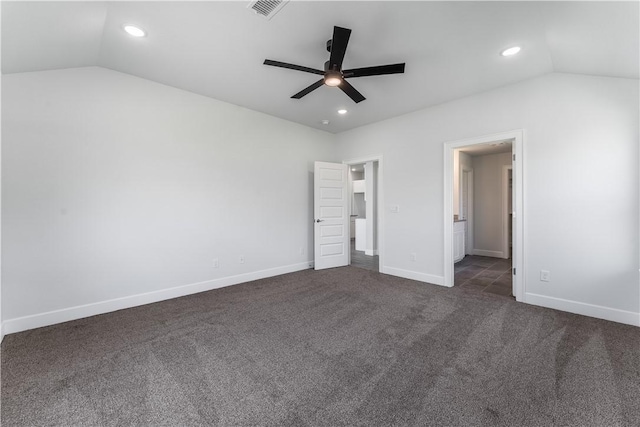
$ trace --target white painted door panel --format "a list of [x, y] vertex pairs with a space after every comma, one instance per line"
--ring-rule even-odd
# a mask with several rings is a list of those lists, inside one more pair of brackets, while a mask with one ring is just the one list
[[347, 176], [348, 166], [343, 164], [320, 162], [315, 162], [314, 167], [314, 266], [316, 270], [349, 265], [349, 219], [347, 189]]

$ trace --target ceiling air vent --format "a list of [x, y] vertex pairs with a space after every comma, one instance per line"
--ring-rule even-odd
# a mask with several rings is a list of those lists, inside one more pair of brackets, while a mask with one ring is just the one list
[[255, 14], [263, 17], [269, 20], [289, 2], [289, 0], [258, 0], [256, 1], [251, 1], [247, 7], [251, 9]]

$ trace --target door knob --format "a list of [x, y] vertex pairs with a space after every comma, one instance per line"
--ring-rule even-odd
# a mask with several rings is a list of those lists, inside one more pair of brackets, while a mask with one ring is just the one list
[[322, 222], [325, 220], [318, 219], [314, 222], [318, 223]]

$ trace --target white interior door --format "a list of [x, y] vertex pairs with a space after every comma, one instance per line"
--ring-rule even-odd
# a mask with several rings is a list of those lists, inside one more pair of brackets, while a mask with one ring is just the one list
[[349, 216], [347, 190], [347, 177], [348, 165], [322, 162], [315, 162], [314, 167], [314, 268], [317, 270], [348, 265], [350, 248], [349, 241]]

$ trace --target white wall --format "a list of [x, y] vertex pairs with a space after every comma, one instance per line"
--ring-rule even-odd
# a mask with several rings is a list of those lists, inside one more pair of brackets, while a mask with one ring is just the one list
[[[443, 142], [524, 128], [525, 242], [525, 301], [640, 325], [639, 252], [638, 80], [552, 74], [360, 128], [335, 136], [214, 100], [100, 68], [87, 68], [2, 76], [3, 228], [2, 315], [9, 332], [242, 281], [306, 267], [312, 253], [312, 162], [384, 156], [385, 236], [384, 272], [436, 283], [443, 278]], [[540, 269], [551, 270], [551, 283], [539, 282]], [[220, 269], [212, 268], [212, 258], [219, 257]], [[399, 205], [400, 213], [390, 213], [389, 205]], [[238, 255], [246, 255], [246, 264], [238, 264]]]
[[[400, 205], [400, 213], [385, 213], [385, 263], [381, 271], [437, 283], [443, 281], [443, 143], [516, 129], [524, 129], [524, 170], [525, 272], [525, 301], [566, 310], [640, 325], [638, 222], [639, 190], [638, 162], [639, 116], [638, 80], [553, 73], [534, 79], [352, 130], [338, 135], [340, 159], [359, 158], [374, 154], [384, 155], [384, 190], [386, 207]], [[542, 269], [551, 271], [551, 283], [540, 282], [539, 276]], [[418, 254], [415, 263], [410, 260], [410, 252]]]
[[[308, 267], [313, 257], [312, 216], [313, 160], [335, 161], [334, 135], [215, 100], [98, 67], [6, 75], [2, 78], [3, 206], [3, 316], [8, 332], [140, 303]], [[219, 268], [213, 268], [213, 258], [219, 258]], [[239, 264], [239, 255], [245, 255], [245, 264]], [[147, 297], [125, 298], [147, 293]]]
[[503, 257], [503, 208], [502, 204], [503, 178], [503, 166], [512, 164], [511, 152], [478, 156], [472, 157], [474, 176], [474, 200], [473, 215], [474, 227], [474, 253], [479, 255]]
[[460, 216], [460, 213], [462, 185], [461, 179], [463, 170], [470, 170], [473, 168], [472, 163], [472, 157], [466, 153], [462, 152], [458, 149], [454, 149], [453, 186], [453, 213]]
[[[366, 218], [366, 204], [364, 198], [364, 193], [354, 193], [352, 190], [352, 200], [351, 215], [358, 215], [359, 218]], [[364, 180], [364, 172], [360, 172], [350, 171], [351, 177], [352, 182], [356, 180]], [[355, 233], [350, 237], [355, 238]]]
[[461, 154], [459, 149], [455, 149], [453, 152], [453, 215], [460, 215], [460, 194], [461, 190], [460, 173], [460, 154]]
[[376, 183], [377, 179], [377, 165], [372, 161], [368, 161], [365, 165], [364, 175], [365, 177], [366, 214], [366, 245], [365, 254], [370, 256], [374, 255], [377, 248], [377, 241], [376, 224], [377, 218], [376, 214], [377, 198], [377, 187]]

